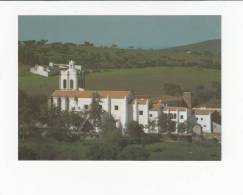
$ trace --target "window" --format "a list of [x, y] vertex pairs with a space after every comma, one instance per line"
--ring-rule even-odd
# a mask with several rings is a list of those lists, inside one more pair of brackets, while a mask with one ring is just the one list
[[174, 113], [173, 118], [176, 119], [176, 114], [175, 115]]
[[70, 88], [73, 89], [73, 80], [71, 78], [70, 83]]
[[183, 115], [180, 115], [180, 119], [183, 119], [184, 118]]
[[143, 111], [139, 111], [139, 115], [143, 115]]
[[63, 82], [63, 87], [65, 90], [66, 86], [66, 79], [64, 79]]
[[151, 117], [152, 117], [152, 114], [148, 115]]
[[197, 122], [198, 121], [198, 117], [196, 117]]
[[173, 114], [171, 113], [169, 113], [169, 119], [173, 119]]
[[84, 105], [84, 107], [87, 111], [88, 108], [88, 105]]
[[206, 127], [206, 125], [203, 126]]
[[203, 118], [200, 119], [203, 120]]
[[114, 108], [114, 110], [118, 110], [118, 105], [115, 105]]

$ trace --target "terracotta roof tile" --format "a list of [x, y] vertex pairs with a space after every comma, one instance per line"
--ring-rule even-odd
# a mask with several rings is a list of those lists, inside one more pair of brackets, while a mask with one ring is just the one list
[[55, 90], [52, 95], [54, 97], [73, 97], [88, 98], [93, 97], [91, 96], [95, 93], [99, 93], [97, 94], [102, 98], [108, 97], [109, 96], [111, 98], [120, 99], [120, 98], [122, 99], [129, 96], [130, 95], [130, 91], [118, 91], [100, 90], [86, 90], [82, 91], [74, 90]]
[[163, 102], [168, 102], [175, 101], [175, 102], [183, 100], [182, 99], [182, 97], [167, 96], [163, 96], [161, 97], [155, 97], [152, 99], [156, 102], [162, 101]]
[[200, 109], [196, 108], [193, 108], [193, 110], [194, 114], [199, 115], [209, 115], [209, 114], [214, 112], [214, 110], [210, 109], [202, 109], [198, 108]]
[[137, 101], [137, 104], [141, 104], [145, 105], [147, 103], [148, 99], [143, 98], [139, 99], [132, 99], [134, 100], [130, 103], [135, 104], [135, 101]]
[[176, 111], [178, 110], [179, 111], [185, 111], [188, 109], [185, 107], [176, 107], [166, 106], [161, 109], [165, 110]]
[[149, 110], [164, 110], [177, 111], [175, 110], [181, 111], [185, 111], [188, 109], [185, 107], [179, 107], [167, 106], [163, 106], [159, 104], [153, 104], [152, 107], [153, 108]]

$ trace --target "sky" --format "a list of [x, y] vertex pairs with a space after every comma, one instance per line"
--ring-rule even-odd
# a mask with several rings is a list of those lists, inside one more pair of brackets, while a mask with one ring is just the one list
[[110, 46], [114, 44], [124, 48], [132, 46], [136, 48], [163, 48], [189, 44], [214, 39], [221, 39], [221, 16], [183, 16], [19, 16], [19, 40], [47, 40], [50, 42], [69, 42], [81, 44], [85, 41], [89, 41], [98, 46]]

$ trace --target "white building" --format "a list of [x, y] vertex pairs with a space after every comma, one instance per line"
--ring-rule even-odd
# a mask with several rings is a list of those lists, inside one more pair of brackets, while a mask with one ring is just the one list
[[154, 122], [156, 125], [154, 129], [153, 133], [157, 133], [159, 132], [158, 121], [159, 116], [163, 113], [169, 115], [172, 121], [176, 122], [176, 133], [178, 129], [177, 127], [179, 123], [184, 123], [188, 121], [191, 121], [191, 113], [189, 109], [185, 107], [173, 106], [163, 106], [160, 104], [153, 104], [153, 106], [149, 111], [149, 118], [150, 122]]
[[48, 77], [49, 72], [50, 72], [49, 68], [46, 68], [40, 65], [35, 65], [35, 67], [30, 68], [30, 72], [34, 74], [40, 75], [41, 76]]
[[193, 119], [191, 119], [195, 122], [193, 123], [199, 124], [202, 128], [203, 132], [210, 133], [213, 131], [212, 119], [211, 116], [214, 111], [215, 110], [204, 108], [193, 108]]
[[163, 98], [158, 100], [158, 102], [153, 104], [151, 109], [149, 105], [151, 100], [147, 98], [135, 98], [135, 95], [130, 91], [97, 90], [85, 90], [85, 80], [81, 65], [77, 70], [73, 61], [70, 61], [67, 70], [63, 70], [60, 72], [59, 89], [54, 91], [51, 99], [53, 104], [63, 110], [82, 112], [88, 111], [94, 94], [98, 94], [101, 100], [100, 105], [102, 110], [112, 115], [116, 122], [116, 126], [124, 130], [127, 128], [127, 124], [131, 121], [136, 121], [142, 126], [145, 133], [159, 133], [158, 119], [161, 114], [162, 113], [170, 115], [172, 121], [176, 122], [176, 132], [179, 123], [184, 123], [189, 122], [193, 124], [200, 124], [204, 132], [212, 132], [211, 117], [212, 110], [191, 108], [191, 97], [189, 92], [185, 92], [185, 97]]

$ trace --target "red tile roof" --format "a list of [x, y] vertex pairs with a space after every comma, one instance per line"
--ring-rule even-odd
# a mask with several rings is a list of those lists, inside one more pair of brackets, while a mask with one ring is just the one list
[[177, 110], [180, 111], [185, 111], [188, 109], [185, 107], [177, 107], [167, 106], [163, 106], [159, 104], [153, 104], [152, 107], [153, 108], [149, 110], [162, 110], [177, 111]]
[[214, 112], [216, 110], [211, 109], [203, 108], [205, 109], [199, 108], [194, 108], [192, 109], [194, 113], [194, 114], [199, 115], [209, 115], [209, 114]]
[[142, 98], [140, 99], [133, 99], [133, 102], [132, 100], [131, 104], [135, 104], [135, 100], [137, 103], [137, 104], [141, 104], [145, 105], [147, 103], [148, 99]]
[[118, 99], [122, 99], [129, 96], [130, 95], [130, 91], [118, 91], [100, 90], [86, 90], [82, 91], [74, 90], [55, 90], [52, 95], [54, 97], [73, 97], [88, 98], [92, 97], [94, 93], [98, 93], [98, 95], [102, 98], [108, 97]]

